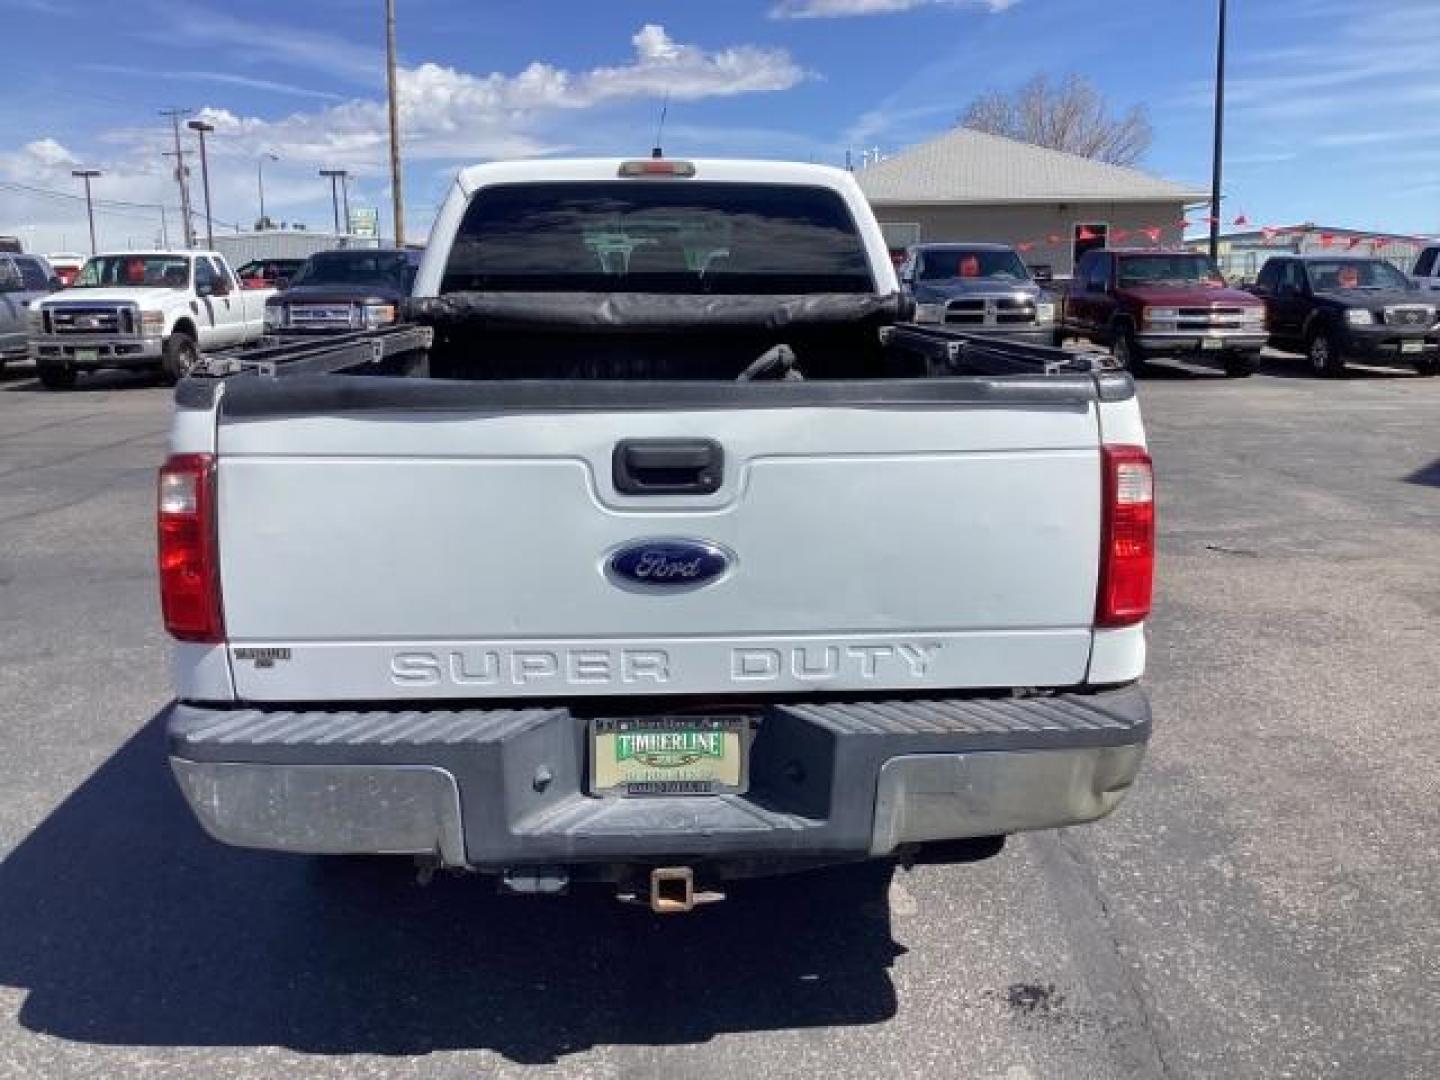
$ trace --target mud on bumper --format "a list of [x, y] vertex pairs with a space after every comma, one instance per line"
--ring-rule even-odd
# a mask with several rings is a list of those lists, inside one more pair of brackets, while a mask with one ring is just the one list
[[773, 704], [762, 710], [750, 757], [750, 789], [746, 794], [633, 799], [592, 797], [585, 792], [587, 718], [565, 707], [399, 711], [296, 711], [173, 704], [166, 719], [172, 768], [200, 824], [217, 840], [240, 846], [294, 852], [374, 852], [436, 854], [444, 865], [492, 869], [546, 865], [691, 863], [718, 866], [814, 865], [889, 854], [906, 845], [1076, 824], [1100, 818], [1114, 809], [1136, 777], [1151, 727], [1145, 691], [1133, 686], [1099, 693], [1044, 696]]

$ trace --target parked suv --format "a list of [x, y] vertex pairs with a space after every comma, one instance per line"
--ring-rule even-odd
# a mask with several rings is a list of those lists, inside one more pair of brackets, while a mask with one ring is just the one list
[[1193, 252], [1144, 249], [1095, 249], [1083, 254], [1071, 283], [1062, 291], [1056, 344], [1073, 335], [1110, 347], [1118, 367], [1139, 372], [1152, 357], [1183, 357], [1219, 365], [1230, 378], [1252, 375], [1266, 341], [1265, 308], [1252, 294], [1230, 288], [1213, 260]]
[[0, 254], [0, 368], [9, 360], [25, 358], [28, 346], [28, 320], [30, 304], [58, 288], [59, 282], [49, 264], [40, 256], [20, 254]]
[[1342, 375], [1348, 358], [1412, 363], [1421, 374], [1434, 375], [1440, 367], [1440, 328], [1437, 324], [1436, 294], [1422, 289], [1387, 262], [1371, 257], [1310, 256], [1274, 256], [1263, 265], [1254, 291], [1268, 306], [1271, 345], [1290, 351], [1304, 351], [1315, 374], [1332, 377]]
[[940, 243], [912, 247], [900, 269], [900, 279], [916, 301], [916, 323], [940, 323], [973, 333], [992, 334], [1039, 344], [1049, 344], [1055, 329], [1055, 305], [1052, 297], [1039, 286], [1014, 249], [1000, 244]]

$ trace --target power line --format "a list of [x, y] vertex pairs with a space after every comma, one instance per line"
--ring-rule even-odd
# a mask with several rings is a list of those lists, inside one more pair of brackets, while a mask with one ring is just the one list
[[[92, 202], [97, 209], [122, 207], [128, 209], [108, 209], [111, 214], [130, 216], [150, 216], [137, 213], [141, 210], [155, 211], [164, 210], [175, 211], [179, 209], [173, 204], [132, 202], [119, 200], [97, 198]], [[0, 189], [16, 190], [22, 194], [72, 201], [84, 202], [84, 196], [70, 193], [37, 187], [13, 181], [0, 181]], [[230, 229], [239, 228], [238, 223], [212, 217], [214, 224]]]

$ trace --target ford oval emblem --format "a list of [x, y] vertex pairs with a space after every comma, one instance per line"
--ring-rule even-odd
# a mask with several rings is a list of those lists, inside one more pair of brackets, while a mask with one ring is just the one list
[[727, 550], [714, 543], [684, 539], [652, 539], [630, 543], [613, 552], [607, 563], [607, 571], [611, 578], [623, 587], [670, 591], [698, 588], [722, 577], [732, 565], [734, 558]]

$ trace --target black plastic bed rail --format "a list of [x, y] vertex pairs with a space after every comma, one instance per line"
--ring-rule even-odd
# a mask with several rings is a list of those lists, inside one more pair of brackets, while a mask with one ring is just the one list
[[[387, 361], [426, 353], [433, 343], [434, 329], [427, 325], [404, 323], [388, 327], [323, 338], [309, 337], [267, 338], [258, 346], [205, 354], [190, 374], [200, 380], [250, 374], [271, 378], [344, 372], [363, 373], [369, 368], [378, 371]], [[1106, 353], [1074, 352], [1055, 347], [1029, 344], [988, 335], [977, 335], [935, 326], [901, 323], [880, 328], [881, 339], [887, 348], [924, 358], [931, 376], [962, 375], [1097, 375], [1108, 371]]]
[[1098, 374], [1107, 370], [1108, 354], [1097, 351], [1072, 352], [1058, 347], [1031, 344], [988, 335], [971, 334], [942, 327], [905, 323], [881, 329], [882, 340], [887, 346], [922, 356], [930, 362], [932, 373], [937, 375], [1072, 374]]
[[257, 346], [205, 354], [189, 374], [197, 378], [220, 378], [248, 373], [269, 377], [333, 373], [343, 371], [361, 372], [367, 367], [376, 367], [396, 358], [428, 351], [433, 341], [433, 328], [411, 324], [399, 325], [329, 337], [268, 337]]

